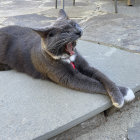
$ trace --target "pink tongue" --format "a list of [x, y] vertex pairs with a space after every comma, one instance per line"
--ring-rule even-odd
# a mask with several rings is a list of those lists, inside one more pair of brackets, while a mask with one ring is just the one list
[[71, 55], [75, 54], [75, 51], [74, 53], [72, 43], [68, 43], [66, 46], [66, 51]]

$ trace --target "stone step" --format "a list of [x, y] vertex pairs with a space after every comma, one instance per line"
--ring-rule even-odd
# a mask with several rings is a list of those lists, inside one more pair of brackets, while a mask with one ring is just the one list
[[[102, 112], [112, 106], [110, 101], [108, 97], [104, 95], [84, 93], [68, 89], [47, 81], [39, 80], [33, 78], [24, 74], [11, 70], [13, 71], [8, 71], [0, 72], [0, 127], [0, 138], [3, 140], [20, 140], [26, 140], [37, 139], [41, 140], [48, 139], [67, 130], [80, 123]], [[131, 53], [117, 49], [95, 44], [94, 43], [80, 40], [78, 43], [77, 47], [80, 52], [87, 60], [93, 66], [99, 69], [103, 72], [115, 82], [120, 85], [125, 86], [132, 88], [135, 92], [140, 90], [140, 55]]]

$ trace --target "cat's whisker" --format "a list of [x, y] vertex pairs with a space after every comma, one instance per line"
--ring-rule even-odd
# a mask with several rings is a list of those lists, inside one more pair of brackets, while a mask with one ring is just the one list
[[62, 42], [64, 45], [64, 42], [67, 42], [71, 39], [67, 37], [68, 38], [64, 38], [56, 42], [55, 41], [55, 45], [53, 42], [53, 47], [52, 45], [51, 47], [52, 43], [50, 44], [51, 48], [52, 48], [58, 44]]
[[[63, 44], [67, 42], [68, 41], [65, 37], [64, 39], [58, 41], [52, 44], [53, 43], [49, 44], [49, 45], [47, 49], [49, 50], [49, 48], [53, 49], [51, 48], [53, 48], [58, 44], [59, 46], [60, 43], [64, 43]], [[53, 46], [52, 47], [52, 45], [53, 45]], [[49, 47], [49, 46], [50, 46], [50, 47]]]

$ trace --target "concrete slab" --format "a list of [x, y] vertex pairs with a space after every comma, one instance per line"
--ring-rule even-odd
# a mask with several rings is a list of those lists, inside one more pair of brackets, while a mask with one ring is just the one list
[[[36, 80], [24, 74], [13, 71], [6, 71], [4, 72], [0, 72], [0, 117], [1, 115], [0, 124], [0, 137], [4, 140], [11, 140], [15, 139], [20, 140], [41, 139], [47, 139], [60, 133], [90, 118], [110, 107], [111, 103], [108, 97], [103, 95], [83, 93], [68, 89], [47, 81], [40, 80]], [[79, 50], [89, 62], [92, 65], [99, 69], [107, 75], [113, 80], [120, 85], [132, 87], [136, 91], [140, 90], [140, 55], [127, 52], [115, 48], [111, 48], [104, 46], [95, 44], [84, 41], [79, 41], [78, 46]]]
[[101, 45], [98, 44], [98, 45], [91, 42], [84, 41], [80, 41], [78, 46], [79, 50], [90, 64], [95, 67], [97, 68], [104, 73], [111, 79], [117, 83], [118, 85], [127, 86], [131, 88], [136, 92], [140, 87], [140, 78], [139, 80], [140, 74], [140, 54], [132, 53], [128, 52], [112, 47], [108, 47]]
[[0, 17], [5, 17], [14, 16], [26, 14], [38, 13], [38, 12], [46, 10], [46, 6], [48, 10], [49, 9], [50, 9], [54, 7], [55, 3], [55, 1], [47, 0], [35, 0], [37, 1], [29, 0], [19, 0], [21, 1], [15, 0], [10, 0], [4, 1], [6, 0], [1, 0], [0, 5]]
[[56, 20], [56, 17], [47, 17], [43, 15], [35, 14], [26, 14], [28, 15], [13, 16], [6, 18], [2, 23], [2, 25], [6, 26], [11, 25], [17, 25], [26, 27], [37, 28], [42, 28], [47, 26], [50, 25], [53, 20]]
[[139, 38], [140, 34], [140, 18], [138, 17], [132, 17], [124, 15], [108, 13], [107, 14], [101, 15], [94, 17], [91, 18], [85, 22], [83, 26], [84, 30], [83, 39], [86, 40], [94, 41], [94, 42], [109, 46], [120, 48], [133, 52], [140, 53], [140, 42]]

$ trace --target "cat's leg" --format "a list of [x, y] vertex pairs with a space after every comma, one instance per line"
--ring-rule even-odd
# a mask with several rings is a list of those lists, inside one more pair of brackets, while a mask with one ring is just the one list
[[[97, 79], [100, 77], [97, 78], [96, 76], [96, 72], [99, 72], [101, 77], [102, 73], [97, 70], [98, 69], [95, 70], [94, 68], [90, 67], [86, 61], [85, 59], [80, 56], [79, 55], [80, 59], [81, 60], [77, 60], [78, 62], [76, 63], [80, 64], [79, 69], [80, 72], [90, 77], [92, 77]], [[122, 87], [119, 86], [119, 90], [120, 90], [123, 96], [125, 101], [127, 102], [132, 101], [135, 97], [134, 93], [130, 88]]]
[[122, 87], [119, 86], [119, 88], [121, 92], [123, 95], [125, 101], [128, 102], [132, 101], [135, 97], [134, 93], [130, 88]]
[[11, 68], [6, 64], [4, 64], [0, 63], [0, 71], [11, 70]]
[[98, 70], [94, 68], [89, 66], [85, 59], [80, 56], [77, 56], [77, 57], [75, 61], [76, 66], [77, 66], [79, 71], [83, 74], [87, 76], [97, 80], [103, 84], [113, 103], [113, 105], [117, 107], [117, 108], [121, 108], [124, 104], [124, 98], [118, 86], [113, 82], [105, 75]]
[[104, 84], [102, 84], [98, 81], [94, 79], [90, 78], [85, 75], [82, 74], [78, 72], [74, 73], [70, 71], [65, 72], [64, 70], [63, 73], [55, 74], [54, 73], [48, 74], [49, 79], [50, 79], [56, 83], [57, 83], [63, 86], [76, 90], [84, 92], [93, 93], [98, 93], [105, 94], [107, 93], [103, 85]]
[[[48, 72], [48, 77], [53, 81], [63, 86], [76, 90], [86, 92], [92, 93], [96, 93], [107, 94], [107, 92], [110, 94], [108, 94], [111, 98], [112, 102], [115, 107], [119, 108], [123, 106], [124, 102], [123, 96], [122, 95], [118, 87], [116, 86], [109, 88], [107, 88], [105, 89], [103, 84], [99, 81], [95, 79], [89, 77], [73, 69], [72, 71], [70, 70], [65, 71], [63, 68], [63, 70], [59, 70], [59, 72], [55, 73], [54, 74], [55, 69], [50, 70], [53, 72], [49, 73]], [[108, 91], [105, 90], [107, 89]]]

